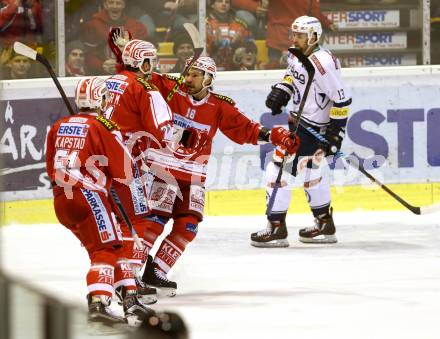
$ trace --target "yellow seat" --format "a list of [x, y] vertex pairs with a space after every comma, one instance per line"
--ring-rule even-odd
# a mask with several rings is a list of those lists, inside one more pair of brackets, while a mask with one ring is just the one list
[[173, 54], [173, 49], [174, 43], [172, 42], [159, 42], [158, 55], [161, 56], [172, 56]]
[[268, 54], [268, 49], [266, 45], [266, 41], [264, 40], [255, 40], [255, 43], [257, 47], [257, 61], [264, 63], [267, 63], [269, 59]]

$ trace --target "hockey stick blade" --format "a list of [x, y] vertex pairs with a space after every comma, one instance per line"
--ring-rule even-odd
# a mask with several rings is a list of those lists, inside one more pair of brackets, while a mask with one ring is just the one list
[[[402, 205], [412, 212], [417, 215], [427, 214], [436, 212], [440, 211], [440, 203], [435, 203], [431, 205], [422, 207], [417, 207], [410, 204], [394, 192], [368, 172], [357, 161], [355, 165], [355, 163], [350, 161], [345, 154], [341, 152], [337, 152], [335, 155], [336, 158], [341, 158], [352, 167], [358, 170], [381, 188]], [[324, 143], [328, 143], [328, 141], [320, 134], [312, 128], [300, 123], [301, 127], [302, 127], [313, 136], [320, 141]]]
[[37, 51], [22, 43], [17, 41], [15, 41], [13, 45], [13, 48], [15, 52], [19, 54], [27, 57], [33, 60], [36, 60], [37, 58]]
[[186, 30], [188, 33], [193, 43], [193, 45], [195, 49], [202, 48], [203, 51], [203, 47], [201, 41], [199, 32], [193, 23], [184, 23], [183, 25]]

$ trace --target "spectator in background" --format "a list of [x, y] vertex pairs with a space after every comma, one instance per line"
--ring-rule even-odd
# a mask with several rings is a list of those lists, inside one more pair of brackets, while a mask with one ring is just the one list
[[[78, 0], [65, 0], [65, 32], [67, 41], [72, 41], [78, 38], [81, 33], [84, 24], [90, 20], [94, 14], [98, 12], [102, 7], [102, 1]], [[53, 21], [53, 18], [49, 18], [48, 19]]]
[[36, 44], [39, 39], [41, 40], [42, 26], [41, 6], [39, 0], [0, 0], [0, 46], [5, 46], [10, 45], [17, 40], [29, 44]]
[[83, 43], [78, 40], [74, 40], [67, 44], [66, 51], [66, 65], [65, 63], [66, 76], [73, 77], [79, 76], [83, 76], [87, 75], [85, 68], [85, 47]]
[[[172, 30], [178, 31], [183, 29], [183, 24], [187, 22], [196, 24], [198, 20], [198, 0], [151, 0], [149, 1], [144, 1], [144, 9], [156, 14], [155, 17], [155, 24], [158, 26], [166, 27], [168, 32]], [[167, 34], [165, 41], [171, 40], [170, 34]], [[142, 16], [140, 20], [142, 21]]]
[[244, 42], [235, 50], [233, 58], [234, 66], [234, 70], [255, 70], [262, 69], [260, 64], [257, 61], [257, 47], [253, 40], [248, 40]]
[[234, 12], [231, 8], [230, 4], [230, 0], [210, 0], [209, 15], [207, 19], [206, 31], [207, 37], [207, 49], [208, 53], [215, 61], [217, 65], [217, 70], [231, 70], [233, 67], [233, 58], [234, 50], [243, 42], [251, 37], [251, 35], [247, 28], [246, 24], [241, 20], [236, 17]]
[[31, 60], [24, 56], [17, 54], [11, 50], [10, 57], [6, 62], [3, 67], [2, 75], [2, 79], [10, 79], [12, 80], [17, 79], [28, 79], [33, 77], [31, 71]]
[[184, 31], [175, 32], [171, 34], [174, 43], [173, 47], [173, 51], [174, 55], [177, 59], [177, 61], [170, 73], [178, 73], [182, 72], [185, 66], [186, 60], [194, 54], [194, 50], [193, 46], [192, 41], [186, 30], [182, 30]]
[[236, 11], [236, 16], [245, 22], [255, 38], [264, 38], [265, 34], [267, 19], [267, 13], [269, 2], [269, 0], [232, 0], [232, 6]]
[[337, 28], [320, 10], [320, 5], [319, 0], [269, 0], [266, 44], [269, 50], [269, 62], [266, 68], [271, 69], [280, 68], [279, 61], [282, 56], [282, 52], [290, 47], [289, 30], [293, 21], [297, 18], [303, 15], [307, 15], [316, 17], [321, 22], [324, 27], [333, 31]]
[[117, 72], [116, 67], [116, 60], [113, 54], [107, 45], [108, 34], [112, 27], [120, 27], [131, 32], [133, 39], [139, 39], [148, 40], [148, 33], [146, 28], [142, 23], [137, 20], [127, 16], [124, 11], [126, 4], [125, 0], [104, 0], [103, 5], [103, 9], [97, 13], [93, 15], [92, 19], [85, 24], [82, 34], [82, 40], [87, 48], [86, 53], [86, 62], [90, 70], [91, 74], [95, 75], [100, 74], [113, 74]]

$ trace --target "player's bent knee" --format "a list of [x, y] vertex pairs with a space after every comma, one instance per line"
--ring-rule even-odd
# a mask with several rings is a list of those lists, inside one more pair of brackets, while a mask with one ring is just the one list
[[176, 217], [174, 221], [173, 229], [171, 234], [177, 234], [184, 238], [187, 242], [191, 242], [196, 236], [198, 231], [198, 227], [199, 219], [194, 215], [189, 215]]

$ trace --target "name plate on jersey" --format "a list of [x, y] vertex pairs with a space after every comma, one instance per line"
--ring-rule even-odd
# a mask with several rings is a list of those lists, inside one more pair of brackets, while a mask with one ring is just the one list
[[388, 54], [362, 55], [350, 56], [344, 55], [338, 56], [341, 62], [342, 67], [369, 67], [392, 66], [408, 66], [417, 64], [417, 59], [416, 54], [407, 54], [399, 53], [397, 54]]
[[339, 29], [362, 28], [391, 28], [400, 27], [400, 11], [396, 10], [365, 10], [363, 11], [338, 11], [324, 12], [328, 19], [338, 26]]
[[369, 49], [402, 49], [407, 47], [407, 32], [341, 32], [339, 33], [335, 33], [324, 35], [323, 43], [324, 47], [333, 50]]

